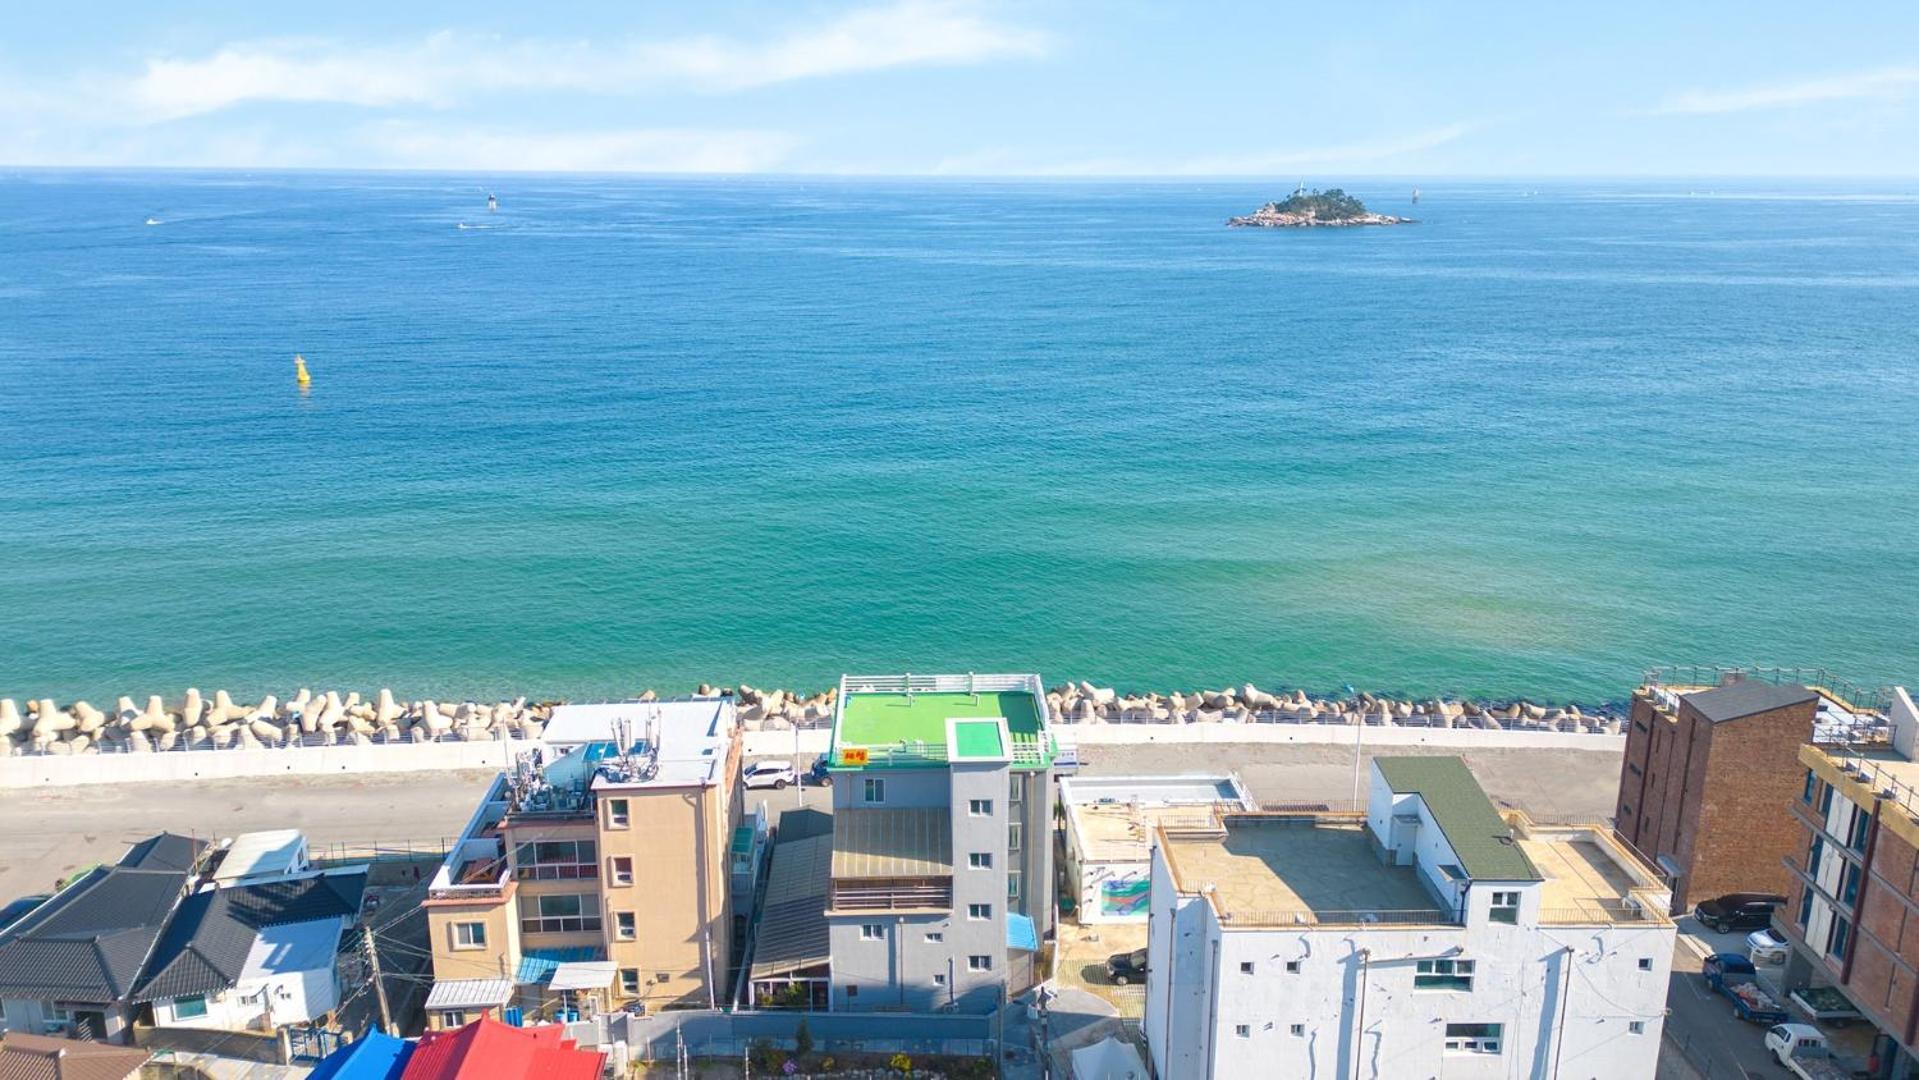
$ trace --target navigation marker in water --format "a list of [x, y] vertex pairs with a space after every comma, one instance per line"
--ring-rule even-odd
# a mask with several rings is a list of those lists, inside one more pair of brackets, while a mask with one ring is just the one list
[[303, 389], [310, 387], [311, 378], [302, 355], [296, 354], [295, 360], [297, 385]]

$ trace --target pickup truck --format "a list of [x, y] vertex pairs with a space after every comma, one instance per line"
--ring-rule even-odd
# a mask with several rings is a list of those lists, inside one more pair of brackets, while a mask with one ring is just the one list
[[1852, 1080], [1854, 1073], [1834, 1056], [1822, 1033], [1816, 1027], [1795, 1023], [1781, 1023], [1770, 1028], [1765, 1039], [1766, 1047], [1780, 1063], [1804, 1080]]
[[1748, 959], [1735, 953], [1718, 953], [1708, 958], [1701, 967], [1710, 988], [1730, 998], [1737, 1017], [1749, 1022], [1769, 1025], [1784, 1024], [1791, 1016], [1756, 980], [1754, 967]]

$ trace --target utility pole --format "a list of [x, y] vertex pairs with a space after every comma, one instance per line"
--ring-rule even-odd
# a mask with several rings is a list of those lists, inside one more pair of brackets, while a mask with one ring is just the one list
[[375, 946], [373, 930], [369, 924], [363, 927], [363, 943], [376, 995], [381, 1021], [381, 1029], [389, 1035], [398, 1036], [391, 1019], [390, 1008]]

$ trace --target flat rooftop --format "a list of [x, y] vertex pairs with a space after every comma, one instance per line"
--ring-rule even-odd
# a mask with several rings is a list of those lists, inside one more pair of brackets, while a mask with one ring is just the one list
[[[1008, 758], [1016, 768], [1049, 766], [1056, 748], [1045, 729], [1038, 677], [1033, 675], [844, 676], [838, 699], [831, 764], [837, 768], [943, 766], [954, 760]], [[1003, 722], [1005, 739], [996, 747], [986, 725], [964, 723], [992, 719], [995, 732]]]
[[1194, 894], [1211, 885], [1216, 906], [1228, 922], [1240, 925], [1346, 924], [1370, 921], [1450, 924], [1454, 920], [1426, 892], [1413, 868], [1387, 866], [1371, 851], [1363, 815], [1228, 816], [1223, 829], [1210, 836], [1167, 829], [1163, 848], [1177, 888]]
[[715, 783], [724, 764], [733, 721], [733, 704], [731, 698], [699, 698], [684, 700], [557, 705], [543, 733], [544, 742], [560, 750], [574, 746], [617, 745], [618, 733], [623, 729], [636, 744], [651, 739], [658, 744], [658, 772], [648, 780], [623, 782], [619, 786], [684, 786]]
[[1534, 825], [1523, 828], [1516, 843], [1543, 877], [1541, 921], [1554, 924], [1632, 922], [1663, 922], [1669, 895], [1652, 870], [1616, 844], [1598, 827], [1544, 827]]
[[1082, 859], [1089, 862], [1149, 862], [1155, 830], [1162, 825], [1176, 828], [1189, 824], [1205, 824], [1209, 819], [1206, 809], [1189, 805], [1097, 803], [1070, 805], [1069, 810]]
[[1138, 803], [1144, 805], [1235, 803], [1247, 804], [1244, 808], [1255, 809], [1237, 778], [1225, 775], [1125, 776], [1096, 777], [1080, 775], [1061, 779], [1059, 796], [1066, 804]]
[[1021, 691], [1000, 691], [975, 694], [943, 692], [904, 694], [880, 693], [855, 693], [845, 701], [837, 734], [840, 741], [855, 746], [882, 746], [902, 744], [946, 744], [947, 720], [995, 717], [1004, 718], [1011, 735], [1036, 737], [1040, 729], [1038, 713], [1032, 694]]

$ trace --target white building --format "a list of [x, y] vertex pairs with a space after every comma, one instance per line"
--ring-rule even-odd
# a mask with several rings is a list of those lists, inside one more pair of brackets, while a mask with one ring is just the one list
[[311, 868], [308, 844], [303, 832], [294, 829], [242, 833], [226, 845], [210, 876], [217, 885], [225, 887], [284, 877], [305, 872]]
[[1670, 895], [1654, 873], [1600, 826], [1540, 827], [1519, 813], [1499, 814], [1458, 757], [1376, 758], [1367, 814], [1215, 812], [1205, 825], [1161, 825], [1153, 857], [1146, 1034], [1158, 1076], [1192, 1078], [1307, 1076], [1394, 1080], [1436, 1077], [1637, 1078], [1655, 1075], [1675, 932], [1666, 912]]
[[1059, 800], [1066, 815], [1066, 880], [1074, 890], [1076, 915], [1081, 923], [1148, 921], [1152, 839], [1159, 824], [1204, 817], [1215, 807], [1252, 811], [1259, 808], [1236, 777], [1223, 775], [1192, 776], [1072, 777], [1059, 780]]

